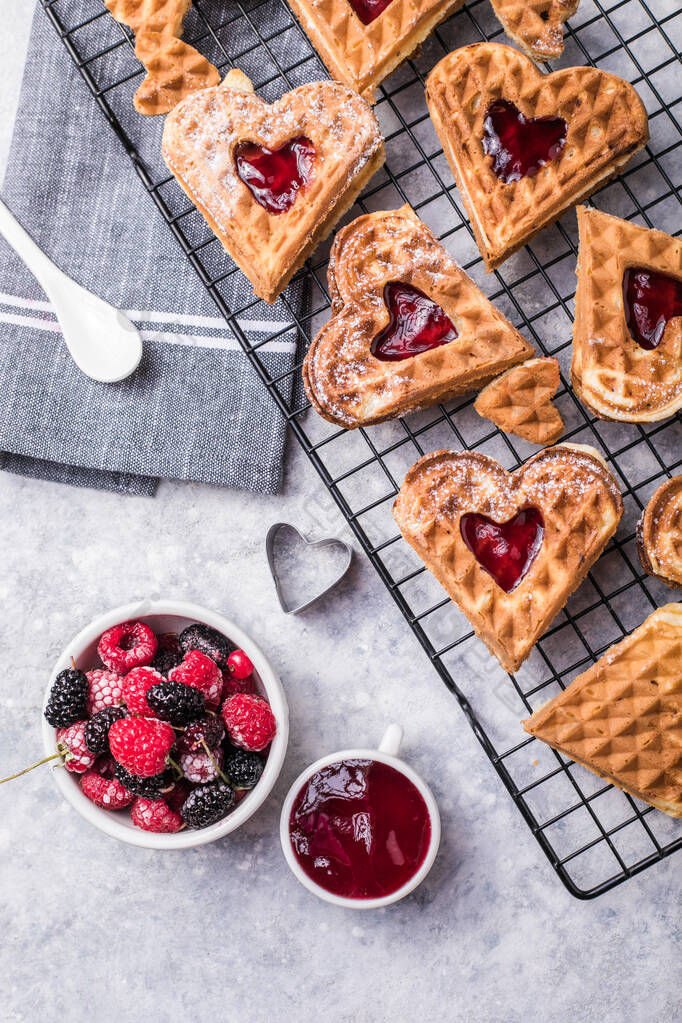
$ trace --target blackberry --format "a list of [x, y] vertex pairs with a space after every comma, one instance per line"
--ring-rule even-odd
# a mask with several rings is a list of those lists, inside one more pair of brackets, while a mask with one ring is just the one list
[[167, 681], [155, 685], [148, 689], [145, 697], [148, 704], [159, 717], [177, 726], [185, 725], [201, 717], [205, 711], [205, 698], [202, 692], [190, 686], [174, 681]]
[[84, 731], [84, 738], [87, 748], [93, 753], [97, 755], [108, 753], [109, 749], [108, 733], [111, 726], [114, 722], [125, 717], [126, 713], [122, 707], [111, 706], [105, 708], [93, 715], [86, 725]]
[[115, 777], [126, 789], [136, 795], [144, 798], [155, 799], [160, 798], [163, 790], [172, 787], [174, 780], [173, 770], [169, 768], [161, 773], [150, 777], [141, 777], [131, 774], [120, 764], [116, 762], [115, 771]]
[[223, 767], [223, 772], [229, 779], [235, 789], [252, 789], [259, 780], [264, 770], [265, 762], [257, 753], [241, 749], [232, 749], [226, 755]]
[[227, 667], [228, 656], [238, 648], [219, 632], [204, 624], [196, 623], [185, 628], [178, 638], [184, 655], [193, 650], [197, 650], [209, 657], [220, 667]]
[[183, 655], [179, 652], [172, 649], [158, 649], [151, 666], [161, 674], [165, 676], [175, 667], [181, 663], [183, 659]]
[[86, 717], [86, 706], [89, 689], [89, 684], [85, 673], [74, 668], [61, 671], [57, 676], [51, 688], [44, 715], [50, 725], [55, 728], [65, 728]]
[[188, 753], [204, 750], [203, 742], [212, 750], [216, 749], [222, 742], [225, 736], [225, 729], [221, 718], [216, 715], [204, 717], [189, 724], [178, 738], [177, 746], [178, 752]]
[[187, 825], [194, 828], [202, 828], [210, 826], [225, 817], [235, 803], [235, 791], [223, 781], [216, 781], [199, 786], [191, 792], [180, 808], [180, 814]]

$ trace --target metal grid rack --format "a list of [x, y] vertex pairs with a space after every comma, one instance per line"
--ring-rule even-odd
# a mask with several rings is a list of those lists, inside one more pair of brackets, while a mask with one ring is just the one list
[[[405, 471], [422, 454], [439, 447], [478, 448], [513, 470], [532, 453], [531, 446], [501, 433], [473, 412], [473, 399], [459, 400], [385, 424], [348, 433], [323, 422], [310, 410], [297, 383], [301, 362], [280, 376], [240, 327], [240, 319], [264, 308], [257, 299], [234, 305], [234, 276], [239, 272], [164, 167], [158, 150], [159, 123], [133, 115], [131, 97], [143, 77], [129, 32], [112, 20], [101, 0], [40, 0], [78, 69], [133, 162], [138, 175], [250, 359], [441, 678], [456, 697], [480, 743], [543, 850], [569, 891], [579, 899], [597, 896], [682, 847], [682, 825], [613, 788], [522, 732], [518, 720], [556, 693], [657, 606], [674, 598], [668, 589], [642, 574], [635, 548], [635, 524], [647, 499], [664, 477], [682, 468], [682, 416], [653, 426], [623, 426], [592, 419], [566, 384], [570, 354], [577, 234], [573, 211], [489, 276], [485, 275], [468, 223], [426, 109], [423, 83], [430, 68], [446, 53], [462, 44], [505, 37], [487, 0], [471, 0], [426, 40], [421, 52], [384, 82], [375, 108], [387, 140], [387, 163], [364, 193], [353, 214], [410, 203], [488, 295], [543, 353], [559, 358], [563, 381], [557, 400], [566, 424], [565, 440], [591, 443], [604, 454], [622, 487], [626, 511], [617, 536], [515, 677], [505, 675], [474, 637], [468, 625], [398, 533], [389, 511]], [[635, 84], [648, 109], [652, 140], [619, 178], [592, 198], [598, 208], [674, 234], [681, 232], [682, 141], [678, 45], [682, 39], [682, 15], [675, 0], [584, 0], [567, 28], [566, 49], [558, 67], [590, 63], [619, 74]], [[295, 86], [327, 75], [284, 0], [195, 0], [183, 36], [224, 71], [235, 64], [250, 75], [259, 94], [270, 101]], [[302, 350], [330, 313], [325, 274], [328, 244], [319, 249], [279, 300], [289, 319], [281, 334], [297, 326]]]

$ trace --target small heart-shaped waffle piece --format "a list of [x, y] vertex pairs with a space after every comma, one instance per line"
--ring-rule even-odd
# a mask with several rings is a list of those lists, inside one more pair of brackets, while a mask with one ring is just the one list
[[380, 0], [350, 0], [288, 0], [290, 5], [333, 78], [351, 87], [369, 101], [373, 101], [375, 88], [414, 52], [438, 24], [460, 7], [465, 0]]
[[135, 53], [148, 72], [135, 95], [133, 104], [140, 114], [151, 116], [167, 113], [188, 95], [201, 89], [217, 85], [220, 79], [217, 69], [193, 47], [181, 40], [184, 19], [193, 0], [106, 0], [106, 6], [117, 21], [127, 25], [134, 31], [136, 38]]
[[[165, 162], [227, 250], [252, 283], [256, 294], [268, 302], [273, 302], [318, 243], [329, 234], [337, 220], [344, 214], [384, 159], [383, 137], [371, 107], [348, 87], [330, 82], [316, 82], [300, 86], [270, 105], [255, 95], [249, 79], [239, 71], [231, 71], [219, 87], [205, 90], [189, 98], [168, 115], [164, 128], [162, 149]], [[275, 154], [294, 139], [307, 139], [315, 155], [306, 171], [306, 180], [287, 209], [271, 213], [237, 172], [236, 155], [247, 142]]]
[[[312, 342], [303, 366], [304, 385], [311, 404], [326, 420], [350, 429], [383, 421], [475, 389], [534, 353], [532, 347], [496, 309], [407, 205], [398, 210], [363, 215], [338, 232], [331, 253], [328, 274], [333, 316]], [[396, 361], [375, 357], [374, 348], [390, 323], [391, 287], [402, 284], [418, 290], [435, 306], [436, 337], [448, 342]], [[422, 321], [427, 308], [416, 309], [416, 327], [429, 326]]]
[[483, 389], [476, 400], [474, 407], [480, 415], [490, 420], [506, 433], [514, 434], [531, 443], [545, 445], [555, 443], [563, 433], [564, 425], [561, 416], [551, 400], [559, 387], [560, 379], [559, 364], [555, 358], [539, 358], [530, 360], [506, 372]]
[[[437, 451], [422, 458], [408, 471], [392, 511], [403, 536], [471, 622], [475, 631], [508, 672], [516, 671], [591, 567], [618, 526], [624, 508], [617, 483], [596, 451], [589, 447], [561, 445], [544, 449], [511, 474], [492, 458], [474, 451]], [[509, 593], [495, 579], [466, 542], [467, 515], [483, 515], [495, 523], [507, 524], [526, 509], [539, 516], [543, 530], [538, 547]]]
[[523, 722], [525, 731], [627, 792], [675, 818], [682, 818], [682, 673], [680, 666], [682, 655], [682, 603], [672, 603], [656, 609], [631, 635], [612, 647], [590, 668], [578, 677], [561, 693]]
[[493, 10], [504, 28], [507, 35], [532, 58], [538, 61], [557, 59], [564, 49], [563, 24], [578, 10], [579, 0], [491, 0]]
[[637, 531], [638, 550], [643, 568], [649, 574], [660, 579], [673, 588], [682, 589], [682, 474], [665, 481], [655, 492], [647, 504], [639, 521]]
[[[682, 240], [658, 230], [647, 229], [588, 207], [578, 207], [579, 245], [571, 375], [575, 391], [585, 406], [601, 419], [628, 422], [653, 422], [668, 418], [682, 408], [682, 316], [663, 317], [665, 325], [656, 322], [660, 312], [648, 316], [656, 308], [657, 288], [647, 288], [646, 308], [641, 309], [640, 329], [654, 341], [653, 347], [645, 347], [632, 336], [628, 324], [627, 292], [628, 274], [650, 271], [653, 275], [648, 282], [656, 284], [656, 275], [663, 275], [666, 288], [672, 278], [675, 285], [682, 288]], [[664, 311], [675, 314], [675, 303], [666, 301]]]
[[[566, 68], [544, 76], [529, 59], [508, 46], [481, 42], [457, 50], [440, 60], [427, 78], [427, 98], [430, 114], [467, 210], [486, 269], [491, 271], [570, 207], [609, 181], [649, 139], [646, 109], [631, 85], [614, 75], [591, 67]], [[501, 99], [514, 105], [527, 122], [535, 118], [563, 119], [567, 126], [565, 140], [559, 151], [535, 172], [507, 182], [494, 172], [495, 157], [484, 150], [485, 123], [490, 107]]]

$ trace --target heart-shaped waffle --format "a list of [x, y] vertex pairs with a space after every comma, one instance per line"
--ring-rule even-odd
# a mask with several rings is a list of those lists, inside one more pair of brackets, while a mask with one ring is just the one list
[[135, 33], [135, 54], [147, 70], [147, 75], [135, 94], [134, 105], [139, 113], [149, 116], [167, 113], [188, 95], [201, 89], [217, 85], [220, 79], [218, 70], [194, 48], [181, 40], [184, 19], [193, 0], [106, 0], [106, 6], [116, 20], [129, 26]]
[[558, 360], [551, 358], [539, 358], [530, 360], [508, 371], [493, 381], [481, 391], [474, 405], [475, 410], [482, 416], [489, 419], [506, 433], [514, 434], [531, 443], [545, 445], [555, 443], [563, 433], [564, 425], [561, 416], [551, 400], [560, 385], [560, 374]]
[[555, 59], [560, 56], [564, 49], [563, 24], [577, 11], [580, 0], [491, 0], [493, 10], [504, 28], [507, 35], [531, 57], [539, 61]]
[[[427, 104], [468, 214], [487, 270], [492, 270], [570, 207], [608, 182], [649, 139], [646, 111], [634, 88], [617, 76], [589, 67], [566, 68], [544, 76], [529, 58], [502, 44], [478, 43], [454, 51], [438, 63], [427, 78]], [[528, 121], [551, 119], [564, 122], [564, 133], [528, 174], [506, 181], [494, 169], [499, 158], [508, 154], [498, 138], [488, 136], [487, 155], [483, 145], [492, 106], [499, 103], [515, 108], [520, 119], [519, 132], [528, 132]], [[525, 144], [519, 148], [522, 154], [531, 148]]]
[[631, 635], [612, 647], [589, 669], [578, 677], [561, 693], [523, 722], [526, 731], [625, 791], [676, 818], [682, 816], [682, 604], [667, 604], [654, 612]]
[[578, 212], [579, 246], [573, 339], [572, 384], [581, 401], [599, 418], [627, 422], [650, 422], [667, 418], [682, 408], [682, 315], [669, 319], [654, 348], [644, 348], [634, 339], [626, 319], [625, 271], [641, 268], [676, 278], [682, 292], [682, 240], [656, 230], [650, 230], [590, 208], [579, 207]]
[[288, 0], [290, 5], [333, 78], [350, 86], [371, 102], [374, 98], [374, 90], [386, 77], [414, 52], [439, 23], [461, 6], [464, 0]]
[[[316, 82], [300, 86], [270, 105], [255, 95], [250, 81], [239, 71], [231, 71], [219, 87], [193, 95], [173, 110], [165, 122], [162, 149], [167, 165], [239, 267], [252, 282], [256, 295], [272, 303], [317, 244], [329, 233], [385, 158], [383, 139], [372, 108], [351, 89], [333, 82]], [[294, 141], [302, 140], [315, 150], [308, 177], [285, 212], [271, 213], [257, 198], [236, 168], [242, 145], [251, 143], [272, 156]]]
[[672, 587], [682, 589], [682, 474], [664, 482], [651, 497], [638, 523], [637, 536], [640, 559], [645, 572], [662, 580]]
[[[471, 390], [534, 354], [531, 346], [481, 292], [407, 205], [396, 211], [378, 212], [361, 216], [338, 233], [332, 249], [328, 273], [333, 316], [313, 340], [303, 366], [304, 385], [311, 404], [325, 419], [349, 429], [382, 421]], [[446, 317], [456, 337], [446, 343], [395, 362], [375, 357], [373, 345], [389, 322], [390, 315], [385, 296], [396, 281], [416, 289]]]
[[617, 483], [596, 451], [584, 446], [562, 445], [543, 449], [511, 475], [491, 457], [477, 452], [438, 451], [421, 458], [408, 472], [392, 511], [403, 536], [465, 614], [479, 636], [508, 672], [516, 671], [593, 564], [618, 526], [624, 508]]

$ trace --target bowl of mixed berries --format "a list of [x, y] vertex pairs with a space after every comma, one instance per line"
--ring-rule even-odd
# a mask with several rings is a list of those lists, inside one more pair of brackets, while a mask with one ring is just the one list
[[147, 601], [115, 609], [94, 621], [67, 646], [56, 662], [44, 699], [43, 736], [46, 753], [60, 760], [64, 768], [52, 772], [60, 791], [81, 815], [110, 835], [128, 843], [149, 848], [187, 848], [211, 842], [235, 830], [253, 814], [269, 795], [283, 763], [288, 739], [288, 709], [281, 681], [261, 650], [243, 630], [219, 614], [192, 604], [173, 601]]

